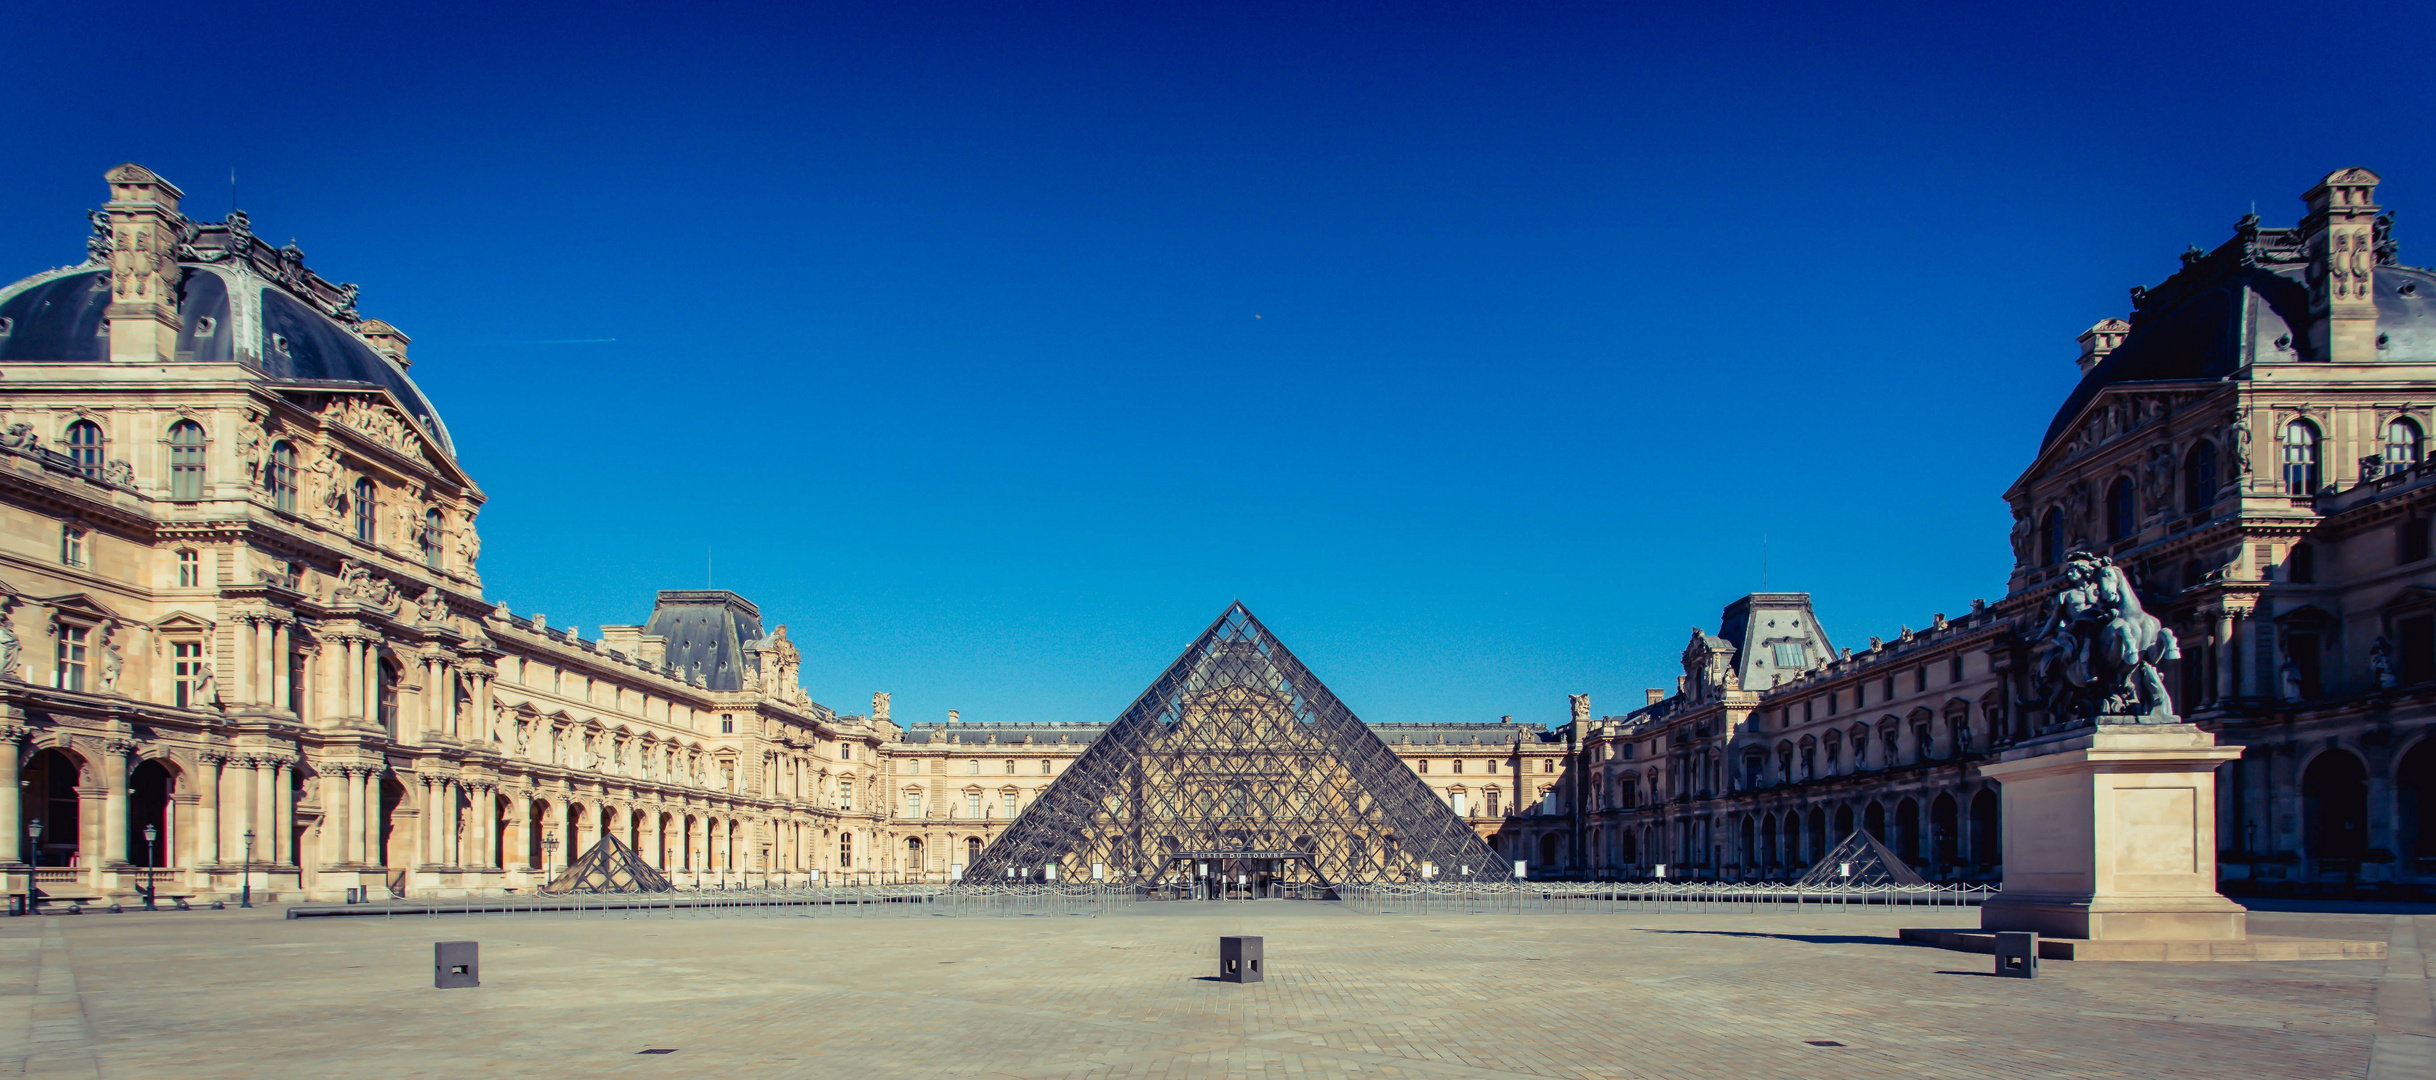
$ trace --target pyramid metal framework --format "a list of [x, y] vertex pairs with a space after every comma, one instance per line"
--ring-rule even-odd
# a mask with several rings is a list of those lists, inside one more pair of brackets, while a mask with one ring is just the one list
[[[1833, 848], [1804, 874], [1796, 884], [1811, 887], [1837, 886], [1874, 887], [1890, 885], [1926, 885], [1926, 881], [1866, 830], [1856, 830]], [[1850, 871], [1848, 876], [1843, 872], [1847, 865]]]
[[636, 852], [613, 835], [605, 836], [540, 891], [546, 894], [589, 893], [636, 893], [669, 891], [674, 887], [664, 875], [643, 861]]
[[965, 870], [968, 883], [1019, 877], [1087, 880], [1098, 870], [1106, 881], [1137, 884], [1184, 882], [1215, 862], [1223, 872], [1251, 871], [1271, 880], [1323, 885], [1369, 881], [1510, 880], [1508, 865], [1240, 603], [1234, 603]]

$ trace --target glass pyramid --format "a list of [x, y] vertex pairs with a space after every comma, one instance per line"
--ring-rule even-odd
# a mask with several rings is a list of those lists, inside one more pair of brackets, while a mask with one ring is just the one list
[[1181, 884], [1201, 874], [1330, 887], [1344, 882], [1512, 879], [1508, 865], [1239, 602], [1231, 606], [965, 870], [968, 883], [1042, 879]]
[[1864, 830], [1856, 830], [1832, 849], [1808, 870], [1796, 884], [1808, 887], [1846, 886], [1855, 887], [1875, 887], [1891, 885], [1926, 885], [1926, 880], [1910, 868], [1888, 847]]
[[637, 852], [613, 835], [606, 835], [540, 891], [546, 894], [666, 892], [674, 888], [665, 876], [642, 860]]

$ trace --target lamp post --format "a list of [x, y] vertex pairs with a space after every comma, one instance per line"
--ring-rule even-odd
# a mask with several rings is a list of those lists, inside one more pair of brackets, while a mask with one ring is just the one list
[[252, 853], [255, 836], [254, 831], [249, 828], [242, 833], [244, 848], [244, 861], [242, 869], [241, 908], [251, 908], [250, 893]]
[[150, 911], [157, 910], [155, 899], [154, 868], [154, 844], [157, 837], [157, 827], [147, 822], [143, 829], [143, 834], [146, 845], [145, 910]]
[[549, 877], [555, 866], [555, 851], [560, 842], [554, 832], [545, 833], [541, 843], [545, 853], [543, 868], [545, 879]]
[[36, 913], [37, 894], [34, 868], [39, 866], [39, 839], [42, 829], [41, 819], [37, 818], [28, 822], [26, 826], [27, 844], [27, 860], [29, 867], [26, 884], [25, 914], [31, 915]]

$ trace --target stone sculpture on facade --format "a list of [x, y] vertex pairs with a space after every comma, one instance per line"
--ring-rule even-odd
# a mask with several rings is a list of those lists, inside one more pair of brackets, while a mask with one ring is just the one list
[[1588, 694], [1569, 694], [1569, 698], [1572, 720], [1576, 723], [1587, 723], [1591, 717], [1591, 708]]
[[2369, 655], [2369, 665], [2376, 682], [2377, 687], [2381, 689], [2392, 688], [2399, 684], [2392, 666], [2390, 643], [2384, 635], [2380, 635], [2373, 641]]
[[13, 629], [12, 621], [8, 615], [8, 604], [0, 602], [0, 678], [17, 680], [21, 677], [19, 662], [22, 651], [22, 641]]
[[2180, 656], [2174, 636], [2144, 610], [2125, 572], [2108, 558], [2077, 550], [2064, 561], [2062, 587], [2032, 639], [2041, 649], [2035, 673], [2042, 699], [2031, 704], [2045, 707], [2051, 724], [2179, 722], [2159, 666]]

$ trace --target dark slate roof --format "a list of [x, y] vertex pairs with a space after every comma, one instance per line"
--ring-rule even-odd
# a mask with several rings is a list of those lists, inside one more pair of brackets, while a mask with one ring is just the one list
[[[2042, 450], [2053, 444], [2101, 391], [2115, 384], [2227, 379], [2255, 357], [2277, 357], [2302, 362], [2323, 360], [2310, 341], [2309, 299], [2297, 230], [2246, 229], [2211, 253], [2186, 255], [2185, 266], [2155, 288], [2137, 291], [2128, 333], [2121, 344], [2084, 376], [2056, 413], [2041, 443]], [[2374, 297], [2380, 331], [2388, 340], [2376, 355], [2380, 362], [2436, 363], [2436, 274], [2427, 269], [2388, 263], [2375, 267]], [[2286, 338], [2284, 350], [2273, 343]]]
[[[448, 452], [454, 449], [434, 407], [402, 369], [330, 317], [261, 279], [190, 264], [181, 287], [180, 312], [184, 324], [176, 346], [177, 359], [205, 363], [249, 362], [269, 379], [285, 382], [369, 386], [389, 390], [409, 415]], [[109, 354], [104, 319], [110, 298], [108, 270], [96, 269], [65, 274], [35, 283], [12, 294], [0, 286], [0, 319], [7, 319], [7, 333], [0, 336], [0, 364], [106, 362]], [[243, 306], [260, 336], [240, 349], [232, 307]], [[209, 336], [197, 336], [206, 324], [214, 328]]]
[[642, 633], [665, 637], [667, 663], [689, 682], [698, 673], [709, 689], [720, 691], [743, 690], [744, 645], [763, 637], [759, 609], [744, 597], [727, 590], [661, 590], [657, 595], [654, 610]]

